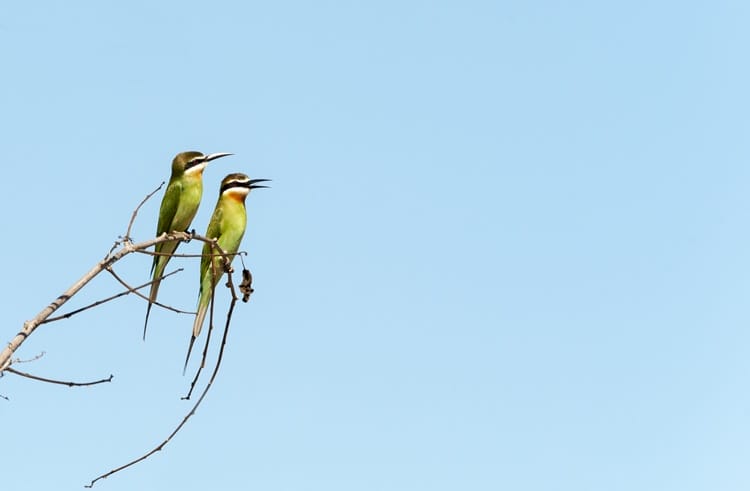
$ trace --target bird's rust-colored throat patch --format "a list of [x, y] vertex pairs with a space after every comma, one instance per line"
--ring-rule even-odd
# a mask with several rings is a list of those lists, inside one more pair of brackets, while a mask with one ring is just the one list
[[244, 202], [249, 192], [248, 188], [230, 188], [224, 191], [224, 196], [235, 201], [240, 202]]

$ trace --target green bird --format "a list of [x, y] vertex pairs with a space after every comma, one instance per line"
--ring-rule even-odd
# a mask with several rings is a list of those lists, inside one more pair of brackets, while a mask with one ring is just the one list
[[[188, 151], [177, 154], [173, 160], [172, 165], [171, 176], [161, 203], [156, 235], [177, 231], [186, 231], [189, 227], [197, 212], [201, 200], [203, 187], [202, 176], [204, 170], [210, 161], [233, 154], [229, 153], [216, 153], [208, 155], [195, 151]], [[143, 333], [143, 339], [145, 339], [149, 315], [153, 304], [156, 300], [162, 275], [172, 255], [179, 245], [179, 241], [169, 241], [156, 244], [154, 257], [151, 270], [153, 281], [151, 286]]]
[[[216, 239], [218, 246], [227, 253], [231, 262], [239, 247], [246, 228], [246, 218], [245, 199], [252, 189], [269, 187], [257, 183], [269, 181], [269, 179], [250, 179], [247, 175], [240, 173], [234, 173], [226, 176], [221, 183], [219, 197], [205, 236], [210, 239]], [[200, 285], [197, 312], [185, 362], [186, 368], [194, 342], [200, 333], [212, 296], [215, 287], [224, 273], [224, 265], [223, 258], [207, 242], [202, 249], [202, 257], [200, 271]]]

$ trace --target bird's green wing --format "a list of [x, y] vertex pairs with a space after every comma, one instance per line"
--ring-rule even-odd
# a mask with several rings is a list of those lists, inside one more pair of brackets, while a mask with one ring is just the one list
[[[221, 235], [222, 207], [218, 206], [215, 209], [206, 232], [206, 237], [210, 239], [217, 239], [217, 243]], [[207, 242], [203, 247], [200, 270], [201, 272], [201, 278], [210, 278], [211, 270], [211, 256], [214, 252], [209, 244]], [[201, 281], [201, 292], [203, 288], [203, 281]]]
[[[156, 235], [157, 237], [166, 232], [172, 231], [172, 225], [179, 203], [182, 190], [182, 183], [175, 181], [171, 181], [168, 185], [161, 203]], [[162, 242], [155, 245], [155, 252], [159, 253], [166, 252], [173, 253], [176, 248], [176, 243], [172, 242]], [[164, 257], [158, 255], [153, 258], [151, 273], [153, 273], [160, 259]], [[167, 252], [164, 247], [172, 249]]]
[[172, 231], [172, 224], [178, 208], [182, 191], [182, 183], [178, 181], [174, 181], [169, 183], [162, 201], [159, 213], [159, 218], [157, 228], [157, 236]]

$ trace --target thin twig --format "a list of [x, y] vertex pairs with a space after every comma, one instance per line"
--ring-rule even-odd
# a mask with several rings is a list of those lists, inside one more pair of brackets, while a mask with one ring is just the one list
[[230, 268], [227, 272], [227, 281], [226, 285], [230, 292], [232, 299], [232, 306], [233, 308], [233, 304], [237, 302], [238, 297], [236, 293], [233, 281], [232, 275], [233, 271], [230, 266]]
[[13, 360], [13, 363], [28, 363], [36, 361], [42, 358], [46, 353], [45, 351], [41, 351], [41, 352], [30, 359], [17, 359]]
[[219, 370], [222, 359], [231, 321], [232, 315], [237, 298], [232, 289], [232, 300], [228, 312], [223, 336], [216, 364], [209, 380], [206, 386], [198, 399], [191, 409], [168, 437], [157, 446], [142, 456], [128, 463], [114, 469], [93, 479], [89, 484], [83, 487], [92, 488], [97, 481], [104, 479], [120, 471], [130, 467], [146, 459], [157, 452], [163, 449], [194, 414], [211, 387]]
[[131, 228], [137, 214], [142, 205], [158, 191], [159, 191], [165, 182], [163, 181], [155, 190], [148, 194], [134, 210], [126, 232], [125, 236], [119, 236], [117, 240], [113, 244], [107, 255], [108, 258], [116, 248], [127, 242], [132, 243], [132, 239], [130, 235]]
[[[135, 290], [140, 289], [151, 284], [157, 280], [153, 280], [145, 284], [138, 287], [132, 287], [115, 273], [113, 269], [110, 267], [106, 269], [117, 281], [128, 289], [128, 293], [133, 293], [139, 297], [143, 299], [149, 301], [148, 297]], [[194, 312], [186, 311], [181, 310], [159, 302], [153, 301], [153, 304], [163, 308], [177, 313], [186, 314], [194, 314]], [[182, 267], [180, 269], [176, 271], [182, 271]], [[164, 278], [167, 276], [163, 276], [160, 278]]]
[[[180, 399], [185, 400], [189, 400], [194, 388], [205, 365], [205, 361], [207, 356], [213, 325], [215, 299], [216, 283], [216, 265], [212, 258], [210, 262], [212, 279], [211, 290], [211, 294], [209, 316], [209, 325], [207, 331], [204, 347], [200, 364], [191, 383], [188, 393]], [[213, 248], [219, 246], [215, 243], [210, 245]]]
[[131, 237], [130, 235], [132, 227], [138, 212], [140, 209], [146, 202], [149, 199], [161, 189], [164, 185], [166, 181], [162, 181], [160, 185], [143, 199], [135, 209], [132, 214], [126, 233], [123, 239], [127, 241], [131, 241]]
[[19, 371], [12, 368], [8, 367], [5, 371], [24, 377], [40, 381], [54, 384], [65, 385], [70, 387], [79, 386], [89, 386], [98, 384], [102, 383], [111, 382], [113, 375], [111, 375], [107, 378], [95, 381], [89, 382], [77, 382], [63, 381], [41, 377], [24, 372]]
[[[132, 293], [137, 293], [136, 291], [152, 284], [154, 280], [153, 280], [133, 288], [131, 288], [126, 286], [127, 290], [101, 300], [95, 302], [86, 306], [58, 316], [50, 317], [43, 321], [42, 324], [56, 321], [69, 318], [84, 311], [110, 301]], [[183, 271], [183, 267], [162, 276], [159, 280], [160, 281], [167, 277], [177, 273]], [[166, 306], [162, 306], [165, 308], [170, 308]], [[111, 268], [107, 270], [110, 271]]]
[[[166, 256], [184, 258], [201, 258], [205, 256], [210, 256], [207, 254], [200, 254], [178, 253], [170, 253], [158, 252], [147, 250], [139, 250], [134, 252], [145, 255], [154, 256]], [[227, 257], [231, 254], [223, 252], [218, 247], [219, 253], [211, 254], [210, 257]], [[211, 239], [207, 239], [203, 237], [197, 236], [194, 239], [205, 242], [210, 242]], [[232, 255], [248, 254], [246, 251], [238, 251]]]

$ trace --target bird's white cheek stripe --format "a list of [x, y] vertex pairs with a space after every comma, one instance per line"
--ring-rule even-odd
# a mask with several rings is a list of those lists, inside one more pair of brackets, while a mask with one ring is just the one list
[[233, 187], [226, 189], [223, 193], [224, 195], [239, 196], [244, 196], [248, 195], [250, 190], [248, 188], [240, 187]]
[[202, 172], [205, 168], [207, 164], [208, 163], [204, 162], [189, 168], [185, 170], [186, 175], [187, 174], [193, 174]]

